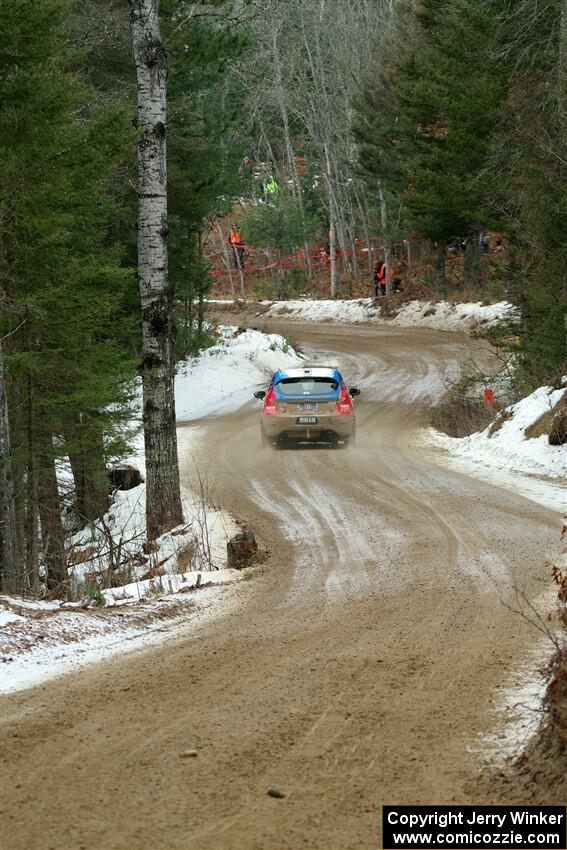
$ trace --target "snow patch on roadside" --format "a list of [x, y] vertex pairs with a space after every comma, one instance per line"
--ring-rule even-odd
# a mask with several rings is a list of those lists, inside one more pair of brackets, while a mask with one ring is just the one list
[[[0, 597], [0, 610], [21, 610], [21, 622], [8, 633], [2, 635], [0, 646], [0, 693], [7, 693], [34, 686], [54, 677], [80, 670], [93, 663], [169, 640], [185, 633], [188, 626], [197, 627], [214, 618], [225, 615], [236, 607], [237, 599], [232, 586], [206, 586], [196, 592], [162, 596], [127, 607], [80, 611], [63, 607], [42, 617], [27, 604], [28, 616], [23, 615], [22, 600], [12, 597]], [[218, 582], [234, 570], [207, 574], [205, 580], [214, 577]]]
[[359, 300], [342, 301], [330, 300], [296, 300], [273, 302], [266, 315], [273, 317], [284, 317], [288, 319], [306, 322], [317, 322], [366, 323], [380, 317], [380, 310], [374, 303], [373, 299], [363, 299]]
[[309, 322], [366, 323], [383, 323], [404, 327], [416, 326], [448, 331], [469, 331], [479, 327], [491, 327], [516, 317], [516, 309], [506, 301], [486, 306], [482, 302], [472, 303], [425, 302], [414, 300], [403, 304], [393, 317], [383, 315], [380, 305], [373, 298], [354, 300], [298, 300], [273, 302], [266, 314], [271, 317], [284, 317], [291, 320]]
[[21, 616], [8, 608], [0, 607], [0, 626], [3, 627], [10, 623], [17, 622], [21, 622], [25, 619]]
[[518, 757], [525, 747], [530, 737], [538, 731], [543, 718], [543, 700], [547, 686], [547, 682], [542, 672], [549, 659], [550, 643], [548, 639], [542, 638], [535, 647], [531, 659], [504, 684], [497, 693], [494, 705], [495, 726], [492, 731], [484, 736], [471, 750], [482, 753], [489, 762], [495, 766], [501, 765], [509, 759]]
[[566, 511], [565, 486], [566, 456], [565, 446], [550, 446], [547, 434], [532, 438], [526, 437], [525, 430], [543, 415], [554, 408], [566, 393], [566, 389], [555, 390], [550, 387], [541, 387], [519, 402], [506, 408], [501, 415], [501, 426], [491, 432], [492, 426], [465, 438], [453, 438], [432, 429], [425, 432], [422, 442], [440, 451], [448, 464], [477, 477], [485, 479], [521, 493], [535, 501], [558, 511]]
[[[145, 531], [145, 484], [128, 491], [118, 491], [108, 513], [73, 536], [69, 542], [70, 560], [75, 561], [70, 570], [71, 581], [76, 590], [76, 600], [31, 601], [9, 596], [0, 596], [0, 692], [6, 692], [28, 686], [115, 654], [158, 641], [161, 635], [203, 617], [223, 613], [215, 607], [214, 585], [217, 594], [228, 590], [218, 587], [243, 579], [242, 572], [226, 568], [226, 541], [240, 530], [230, 515], [203, 504], [190, 495], [183, 497], [185, 524], [161, 536], [144, 553]], [[104, 575], [126, 578], [132, 579], [115, 587], [99, 587], [99, 578]]]
[[295, 351], [288, 341], [279, 334], [267, 334], [254, 330], [239, 331], [234, 326], [223, 326], [220, 330], [220, 336], [216, 345], [202, 352], [200, 356], [186, 359], [178, 365], [175, 388], [176, 398], [176, 413], [178, 422], [185, 422], [211, 415], [234, 411], [250, 400], [255, 389], [266, 384], [274, 371], [279, 368], [290, 368], [300, 365], [304, 359], [302, 355]]

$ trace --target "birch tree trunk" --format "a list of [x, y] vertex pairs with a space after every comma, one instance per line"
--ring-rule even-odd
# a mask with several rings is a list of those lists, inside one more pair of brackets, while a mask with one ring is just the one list
[[411, 243], [409, 239], [408, 240], [404, 240], [404, 244], [406, 248], [407, 262], [407, 268], [409, 274], [412, 270], [412, 258]]
[[244, 275], [242, 265], [241, 255], [238, 248], [233, 247], [234, 256], [239, 275], [240, 283], [240, 291], [242, 296], [246, 295], [245, 294], [245, 286]]
[[227, 269], [231, 290], [232, 295], [235, 296], [235, 290], [234, 283], [231, 270], [230, 261], [230, 257], [226, 246], [226, 242], [219, 223], [216, 223], [216, 228], [218, 235], [220, 247], [222, 252], [225, 265]]
[[278, 276], [278, 282], [277, 297], [279, 301], [285, 300], [286, 294], [286, 274], [285, 269], [282, 264], [283, 262], [283, 255], [279, 255], [279, 263], [277, 272]]
[[2, 340], [0, 338], [0, 498], [1, 506], [0, 529], [1, 581], [3, 590], [8, 593], [21, 593], [23, 589], [23, 571], [19, 556], [14, 485], [12, 470], [11, 452], [7, 397], [4, 376]]
[[167, 54], [160, 35], [159, 20], [159, 0], [130, 0], [130, 16], [137, 81], [138, 162], [138, 274], [142, 315], [142, 334], [143, 416], [146, 462], [146, 514], [148, 539], [152, 539], [183, 521], [180, 490], [175, 416], [174, 381], [175, 359], [175, 328], [171, 288], [168, 280], [166, 155], [166, 96]]

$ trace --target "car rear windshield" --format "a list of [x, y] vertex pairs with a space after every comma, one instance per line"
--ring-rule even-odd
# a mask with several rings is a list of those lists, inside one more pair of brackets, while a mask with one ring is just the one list
[[330, 378], [322, 377], [301, 377], [299, 378], [290, 378], [282, 379], [276, 386], [277, 393], [283, 396], [321, 396], [333, 394], [337, 392], [339, 386], [338, 382]]

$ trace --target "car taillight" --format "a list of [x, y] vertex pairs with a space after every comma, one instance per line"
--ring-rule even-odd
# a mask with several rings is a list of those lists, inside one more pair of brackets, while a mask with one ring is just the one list
[[277, 404], [275, 404], [275, 394], [273, 388], [270, 388], [265, 398], [263, 407], [262, 411], [262, 415], [271, 416], [277, 415], [281, 411]]
[[336, 408], [339, 414], [347, 415], [351, 415], [353, 411], [352, 401], [345, 387], [341, 385], [341, 389], [338, 401], [336, 405]]

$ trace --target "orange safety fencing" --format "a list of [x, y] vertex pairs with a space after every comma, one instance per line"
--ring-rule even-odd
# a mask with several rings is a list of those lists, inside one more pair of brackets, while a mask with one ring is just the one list
[[[214, 269], [210, 271], [211, 276], [215, 277], [240, 271], [244, 274], [268, 271], [278, 268], [315, 268], [325, 266], [330, 262], [330, 253], [323, 247], [307, 251], [299, 249], [285, 256], [280, 260], [272, 261], [266, 264], [253, 266], [244, 265]], [[355, 248], [343, 252], [337, 246], [335, 254], [337, 259], [346, 256], [352, 256], [385, 250], [382, 244], [373, 246], [369, 243], [379, 242], [379, 237], [371, 237], [367, 240], [355, 240], [352, 244]], [[229, 246], [237, 251], [243, 251], [256, 254], [259, 249], [255, 246], [242, 243], [235, 244], [228, 242]], [[399, 248], [403, 243], [393, 243], [392, 248]]]

